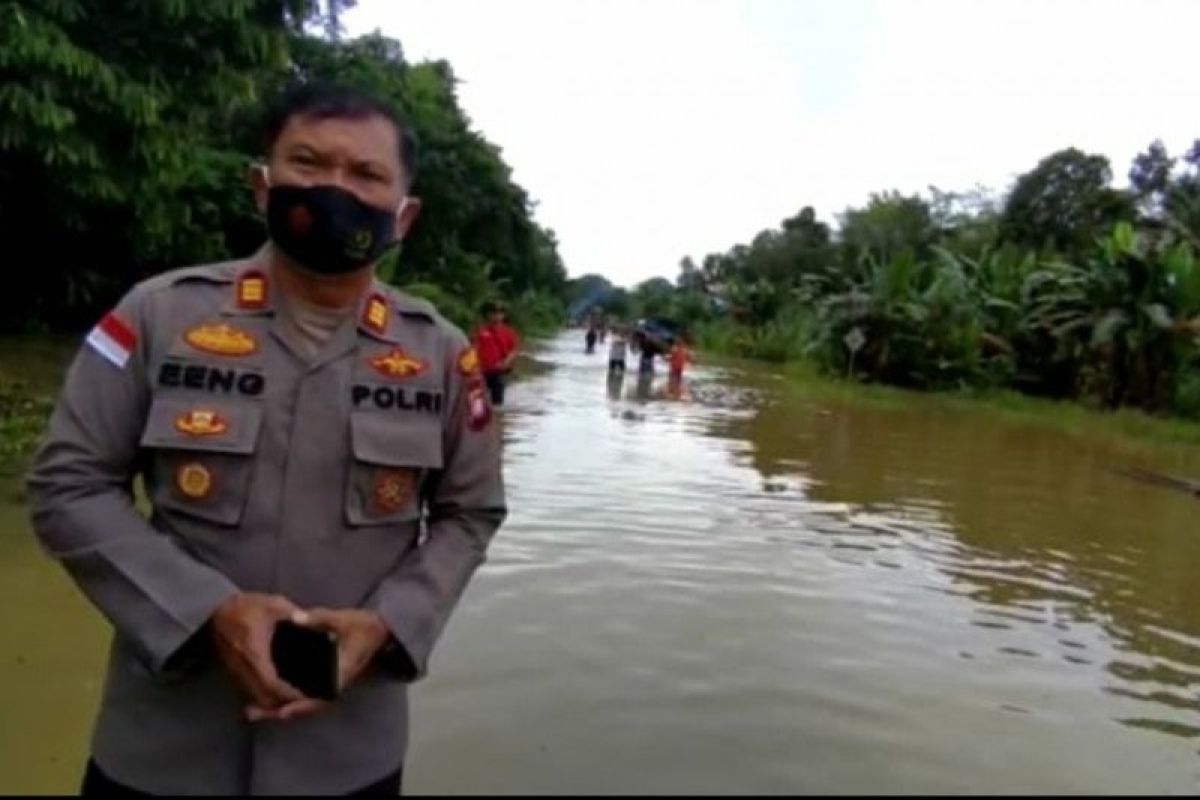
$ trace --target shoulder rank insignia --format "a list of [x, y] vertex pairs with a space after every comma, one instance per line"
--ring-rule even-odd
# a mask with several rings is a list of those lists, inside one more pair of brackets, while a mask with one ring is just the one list
[[469, 377], [476, 374], [479, 369], [479, 360], [475, 348], [468, 346], [459, 356], [457, 362], [459, 372], [464, 376]]
[[265, 308], [267, 301], [267, 284], [265, 275], [257, 271], [248, 271], [240, 277], [237, 286], [237, 305], [239, 309], [256, 310]]
[[367, 329], [379, 335], [386, 334], [389, 318], [389, 310], [387, 302], [381, 294], [375, 293], [369, 298], [363, 312], [362, 323]]
[[200, 409], [194, 409], [177, 417], [174, 424], [177, 431], [189, 436], [198, 437], [219, 435], [228, 431], [228, 423], [220, 414], [212, 410]]
[[231, 356], [244, 356], [254, 353], [258, 348], [257, 342], [249, 333], [223, 323], [212, 325], [203, 325], [189, 330], [185, 335], [185, 341], [196, 349], [208, 353]]
[[407, 378], [423, 373], [427, 368], [426, 362], [408, 355], [398, 347], [393, 347], [390, 351], [375, 356], [369, 359], [368, 363], [377, 373], [390, 378]]

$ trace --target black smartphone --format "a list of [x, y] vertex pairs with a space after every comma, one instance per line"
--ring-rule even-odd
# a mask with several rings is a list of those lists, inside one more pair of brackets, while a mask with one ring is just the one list
[[337, 696], [337, 645], [331, 634], [294, 624], [289, 621], [280, 621], [276, 625], [271, 644], [272, 659], [279, 676], [308, 697], [325, 700], [334, 700]]

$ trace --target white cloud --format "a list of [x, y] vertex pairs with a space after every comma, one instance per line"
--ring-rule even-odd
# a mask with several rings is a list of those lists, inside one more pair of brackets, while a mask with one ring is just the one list
[[345, 21], [352, 34], [377, 28], [401, 41], [410, 59], [446, 58], [463, 81], [459, 99], [478, 127], [502, 148], [516, 178], [539, 203], [538, 220], [556, 229], [570, 273], [600, 272], [627, 284], [658, 274], [674, 278], [679, 257], [729, 248], [810, 203], [825, 220], [880, 189], [966, 188], [980, 182], [999, 188], [1057, 148], [1072, 145], [1108, 155], [1121, 182], [1135, 153], [1157, 136], [1178, 153], [1200, 134], [1192, 67], [1194, 31], [1200, 30], [1200, 3], [1189, 0], [1138, 3], [1097, 0], [828, 0], [361, 0]]

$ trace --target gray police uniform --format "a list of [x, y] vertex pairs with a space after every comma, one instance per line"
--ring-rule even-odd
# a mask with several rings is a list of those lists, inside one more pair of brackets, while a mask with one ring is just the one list
[[[35, 530], [45, 550], [60, 562], [115, 628], [102, 704], [93, 736], [92, 753], [101, 770], [118, 782], [152, 793], [264, 794], [346, 792], [381, 779], [401, 766], [407, 741], [406, 684], [425, 673], [431, 649], [506, 513], [497, 426], [493, 422], [475, 356], [463, 334], [424, 303], [377, 282], [316, 358], [305, 358], [276, 311], [283, 301], [257, 259], [172, 271], [139, 284], [94, 328], [73, 363], [28, 481]], [[393, 648], [328, 710], [307, 719], [249, 724], [243, 717], [244, 698], [211, 649], [206, 623], [218, 605], [238, 591], [279, 593], [302, 607], [377, 609], [393, 634]], [[152, 507], [148, 519], [136, 510], [130, 488], [140, 474]]]

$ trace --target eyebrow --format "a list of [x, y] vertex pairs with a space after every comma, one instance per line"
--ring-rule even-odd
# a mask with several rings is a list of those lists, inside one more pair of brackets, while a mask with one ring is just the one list
[[320, 151], [310, 144], [303, 142], [296, 142], [289, 144], [285, 151], [286, 154], [294, 154], [302, 151], [306, 151], [315, 155], [321, 155]]
[[368, 168], [380, 173], [387, 177], [393, 177], [393, 170], [385, 163], [372, 159], [353, 159], [350, 163], [352, 168]]
[[[386, 177], [390, 178], [395, 176], [395, 171], [386, 162], [371, 158], [365, 159], [350, 159], [350, 166], [355, 169], [370, 169], [381, 173]], [[290, 143], [285, 150], [285, 155], [292, 155], [304, 152], [310, 153], [320, 158], [328, 158], [327, 154], [315, 146], [303, 141]]]

